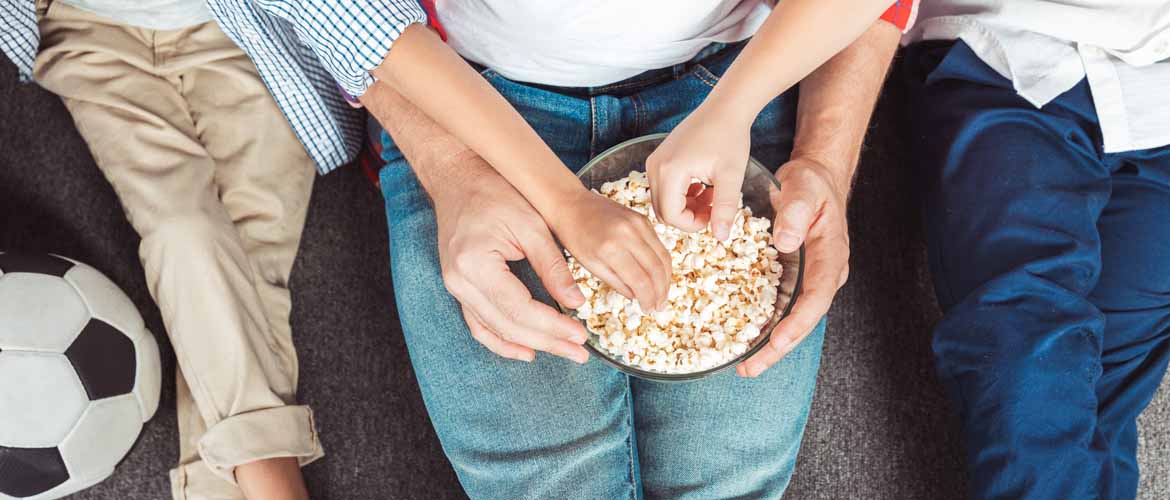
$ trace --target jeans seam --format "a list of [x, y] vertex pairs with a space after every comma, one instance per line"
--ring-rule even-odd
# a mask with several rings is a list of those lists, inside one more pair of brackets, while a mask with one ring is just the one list
[[704, 66], [701, 64], [696, 63], [694, 68], [691, 74], [695, 75], [701, 82], [714, 89], [718, 82], [719, 78]]
[[596, 152], [597, 134], [597, 112], [595, 103], [597, 98], [591, 96], [589, 100], [591, 113], [590, 120], [591, 130], [590, 153], [590, 157]]
[[627, 434], [627, 454], [629, 466], [628, 469], [628, 479], [631, 489], [630, 498], [634, 500], [638, 499], [637, 493], [638, 487], [635, 480], [634, 446], [637, 446], [634, 442], [634, 421], [632, 395], [632, 391], [629, 377], [623, 375], [626, 387], [626, 403], [629, 410], [627, 413], [627, 422], [629, 430]]
[[633, 135], [637, 136], [642, 134], [642, 122], [641, 109], [639, 106], [639, 99], [637, 95], [630, 96], [631, 103], [634, 109], [635, 118], [634, 123], [634, 133]]

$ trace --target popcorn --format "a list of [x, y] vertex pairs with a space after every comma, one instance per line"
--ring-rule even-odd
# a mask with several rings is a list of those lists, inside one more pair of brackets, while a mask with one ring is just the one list
[[659, 239], [671, 254], [673, 272], [666, 305], [662, 311], [642, 311], [636, 302], [624, 297], [596, 278], [569, 254], [569, 269], [587, 301], [575, 312], [598, 337], [602, 348], [629, 365], [649, 370], [668, 373], [686, 373], [712, 368], [746, 352], [774, 311], [782, 269], [778, 252], [771, 244], [770, 220], [752, 216], [750, 208], [741, 206], [734, 219], [728, 241], [718, 241], [708, 229], [695, 233], [687, 233], [658, 221], [650, 204], [650, 193], [646, 174], [635, 171], [625, 178], [603, 184], [597, 192], [648, 217]]

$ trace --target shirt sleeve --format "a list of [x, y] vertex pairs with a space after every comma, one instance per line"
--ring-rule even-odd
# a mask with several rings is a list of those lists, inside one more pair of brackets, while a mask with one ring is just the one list
[[312, 50], [325, 68], [345, 91], [353, 96], [362, 96], [375, 80], [369, 72], [382, 63], [393, 43], [410, 24], [427, 22], [426, 13], [416, 0], [253, 0], [260, 8], [291, 23], [302, 42]]
[[888, 22], [899, 28], [904, 33], [908, 32], [913, 25], [917, 14], [917, 9], [919, 0], [896, 0], [894, 4], [882, 15], [880, 19]]

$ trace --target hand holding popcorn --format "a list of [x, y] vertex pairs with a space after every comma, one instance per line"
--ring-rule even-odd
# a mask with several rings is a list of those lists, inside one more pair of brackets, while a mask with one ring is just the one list
[[[653, 195], [653, 206], [659, 218], [665, 223], [690, 232], [700, 231], [709, 226], [715, 237], [721, 240], [728, 238], [731, 225], [741, 203], [741, 190], [749, 158], [751, 118], [734, 117], [725, 113], [726, 109], [701, 105], [677, 126], [647, 159], [646, 168]], [[709, 198], [697, 204], [691, 186], [696, 182], [701, 182], [714, 187], [706, 193]]]
[[578, 262], [620, 295], [635, 300], [646, 310], [656, 308], [665, 300], [670, 280], [670, 256], [656, 236], [651, 225], [644, 216], [630, 209], [628, 204], [617, 203], [592, 191], [582, 190], [581, 197], [566, 202], [554, 225], [554, 231], [564, 246], [576, 256]]
[[687, 373], [715, 367], [744, 353], [774, 312], [781, 270], [776, 249], [771, 246], [770, 221], [752, 216], [749, 208], [738, 207], [728, 228], [728, 238], [719, 241], [707, 230], [689, 234], [659, 221], [650, 205], [646, 174], [633, 171], [628, 177], [602, 186], [599, 193], [649, 219], [659, 242], [668, 250], [673, 271], [664, 309], [648, 311], [608, 286], [582, 266], [570, 255], [568, 267], [586, 299], [576, 313], [599, 338], [601, 347], [633, 367], [669, 373]]

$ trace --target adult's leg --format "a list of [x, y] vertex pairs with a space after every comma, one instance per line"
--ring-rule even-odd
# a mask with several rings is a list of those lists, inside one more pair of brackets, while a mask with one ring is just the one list
[[1113, 175], [1111, 196], [1097, 224], [1101, 239], [1102, 269], [1100, 280], [1089, 298], [1106, 316], [1102, 364], [1103, 372], [1097, 386], [1098, 408], [1098, 427], [1107, 441], [1111, 467], [1116, 480], [1115, 498], [1136, 498], [1139, 479], [1136, 457], [1138, 439], [1137, 416], [1149, 403], [1160, 384], [1170, 359], [1170, 258], [1170, 224], [1170, 146], [1157, 149], [1116, 155], [1117, 169]]
[[745, 379], [730, 370], [695, 382], [672, 384], [632, 379], [636, 433], [645, 497], [649, 499], [698, 499], [721, 498], [752, 499], [781, 498], [793, 473], [814, 392], [824, 336], [823, 321], [806, 339], [782, 360], [757, 378]]
[[[757, 379], [743, 379], [730, 371], [695, 382], [674, 385], [632, 379], [635, 423], [645, 498], [685, 499], [732, 498], [754, 499], [779, 498], [786, 489], [794, 469], [815, 387], [824, 333], [824, 321], [798, 347]], [[733, 49], [707, 59], [677, 79], [631, 96], [627, 114], [638, 134], [670, 131], [702, 101], [739, 52]], [[767, 105], [752, 127], [752, 155], [770, 168], [777, 168], [789, 157], [794, 132], [795, 92], [790, 92]]]
[[[384, 133], [386, 167], [380, 172], [389, 223], [392, 272], [397, 304], [412, 362], [430, 416], [445, 451], [467, 493], [473, 498], [635, 498], [636, 481], [628, 380], [596, 359], [582, 366], [541, 353], [532, 364], [497, 357], [473, 339], [463, 319], [459, 303], [448, 293], [441, 279], [434, 209], [408, 164]], [[590, 130], [588, 102], [509, 82], [489, 72], [487, 76], [530, 122], [568, 165], [579, 166], [587, 159]], [[512, 266], [537, 299], [554, 304], [526, 262]]]
[[[180, 76], [180, 91], [190, 106], [198, 138], [215, 162], [215, 181], [221, 200], [238, 231], [251, 266], [252, 278], [265, 317], [255, 319], [277, 361], [272, 389], [286, 404], [295, 405], [298, 376], [298, 362], [290, 325], [291, 300], [288, 284], [302, 233], [316, 169], [259, 76], [252, 61], [212, 22], [185, 30], [159, 33], [157, 43], [165, 61], [164, 71]], [[298, 467], [313, 461], [323, 454], [309, 416], [285, 431], [295, 440], [288, 443], [256, 443], [237, 459], [245, 461], [235, 474], [246, 494], [260, 498], [293, 498], [292, 493], [303, 494], [304, 485]]]
[[982, 63], [962, 41], [951, 46], [912, 46], [905, 62], [911, 73], [913, 154], [929, 186], [925, 214], [935, 288], [945, 316], [936, 328], [933, 346], [938, 372], [958, 408], [966, 439], [975, 498], [1112, 498], [1113, 478], [1105, 464], [1105, 442], [1097, 426], [1097, 394], [1105, 317], [1087, 297], [1097, 283], [1101, 267], [1097, 220], [1109, 196], [1110, 174], [1095, 145], [1100, 144], [1087, 86], [1082, 83], [1039, 111], [1018, 96], [1008, 82]]
[[[178, 360], [180, 383], [181, 466], [171, 473], [176, 498], [241, 498], [232, 473], [240, 454], [254, 452], [253, 444], [295, 442], [288, 429], [312, 424], [307, 408], [288, 406], [273, 388], [288, 386], [278, 369], [279, 361], [267, 343], [260, 320], [265, 317], [254, 286], [252, 269], [233, 222], [218, 198], [214, 179], [215, 165], [200, 141], [188, 108], [175, 80], [157, 74], [151, 31], [125, 27], [57, 2], [42, 21], [42, 49], [34, 69], [38, 82], [63, 97], [97, 163], [118, 194], [130, 222], [142, 237], [140, 252], [149, 287], [161, 311]], [[197, 421], [212, 429], [195, 444], [182, 426]], [[197, 403], [197, 417], [191, 414], [186, 393]]]

